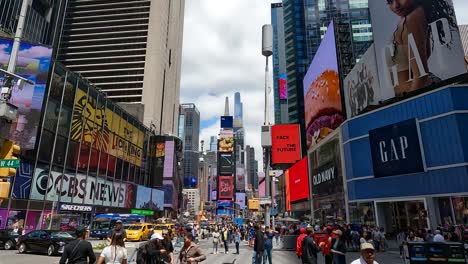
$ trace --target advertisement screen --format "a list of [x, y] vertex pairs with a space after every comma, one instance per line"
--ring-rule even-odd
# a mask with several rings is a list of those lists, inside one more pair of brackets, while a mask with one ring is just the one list
[[426, 0], [422, 1], [406, 1], [398, 6], [394, 3], [389, 5], [386, 1], [368, 1], [372, 20], [372, 26], [382, 99], [384, 100], [408, 93], [449, 78], [465, 73], [467, 69], [465, 65], [462, 44], [453, 6], [451, 0]]
[[285, 185], [286, 203], [286, 210], [289, 211], [291, 210], [291, 203], [290, 192], [291, 194], [289, 179], [289, 170], [286, 170], [285, 173]]
[[135, 208], [142, 209], [152, 209], [152, 204], [151, 197], [152, 189], [144, 186], [138, 185], [137, 188], [137, 196], [136, 201]]
[[163, 179], [164, 169], [166, 154], [166, 136], [154, 136], [150, 138], [150, 167], [151, 183], [150, 183], [152, 187], [161, 187], [163, 183]]
[[288, 99], [287, 82], [287, 77], [285, 73], [283, 73], [279, 75], [279, 99], [282, 100], [286, 100]]
[[333, 22], [331, 22], [316, 54], [311, 64], [303, 81], [304, 91], [304, 100], [306, 128], [307, 146], [309, 147], [315, 145], [332, 132], [344, 121], [342, 106], [339, 75], [335, 41], [335, 36]]
[[220, 134], [220, 138], [218, 142], [219, 149], [219, 152], [224, 153], [229, 153], [234, 151], [234, 134], [232, 129], [223, 129]]
[[294, 124], [292, 125], [276, 125], [272, 126], [271, 132], [272, 136], [272, 164], [293, 164], [301, 159], [301, 149], [300, 144], [299, 125]]
[[379, 80], [375, 53], [374, 43], [371, 46], [343, 81], [344, 89], [344, 96], [345, 100], [347, 117], [350, 118], [355, 116], [371, 105], [378, 105], [379, 100], [381, 100]]
[[162, 189], [164, 192], [164, 207], [173, 207], [173, 201], [174, 201], [177, 199], [172, 196], [177, 195], [174, 191], [174, 186], [172, 180], [164, 180]]
[[290, 194], [290, 201], [293, 202], [300, 200], [309, 198], [309, 187], [308, 166], [308, 162], [306, 157], [289, 169], [289, 187], [295, 191]]
[[221, 128], [233, 128], [233, 116], [221, 116]]
[[220, 153], [219, 156], [219, 161], [220, 175], [233, 175], [233, 170], [234, 166], [233, 165], [234, 163], [233, 158], [233, 154], [231, 153]]
[[[15, 86], [12, 92], [11, 103], [18, 107], [18, 117], [12, 124], [9, 138], [14, 142], [18, 142], [22, 149], [27, 150], [34, 148], [36, 140], [38, 127], [46, 89], [51, 62], [52, 48], [30, 43], [20, 42], [19, 51], [15, 69], [15, 74], [19, 75], [33, 82], [35, 84], [29, 84], [25, 83], [21, 89]], [[0, 68], [7, 70], [13, 44], [13, 40], [7, 39], [0, 39]], [[2, 77], [0, 83], [3, 86], [4, 79], [1, 73]]]
[[245, 193], [241, 193], [237, 192], [236, 195], [236, 202], [240, 207], [241, 210], [245, 208], [246, 202], [246, 195]]
[[245, 191], [245, 170], [243, 167], [239, 167], [237, 168], [236, 169], [236, 190], [239, 191]]
[[165, 146], [165, 156], [164, 163], [163, 178], [172, 178], [174, 174], [174, 160], [175, 146], [175, 142], [173, 141], [166, 141]]
[[151, 199], [153, 208], [150, 209], [161, 211], [164, 207], [164, 191], [162, 190], [156, 189], [152, 189], [151, 196], [152, 194]]
[[218, 179], [218, 200], [227, 199], [233, 199], [234, 195], [233, 177], [231, 176], [219, 176]]
[[126, 185], [127, 191], [125, 201], [125, 208], [134, 208], [134, 206], [136, 195], [135, 196], [136, 191], [136, 189], [135, 191], [137, 185], [131, 184], [132, 183], [127, 183]]

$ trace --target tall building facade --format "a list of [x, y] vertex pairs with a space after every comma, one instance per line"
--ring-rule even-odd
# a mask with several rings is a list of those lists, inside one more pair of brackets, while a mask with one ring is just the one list
[[464, 50], [465, 58], [466, 63], [468, 64], [468, 25], [459, 25], [459, 28], [462, 42]]
[[282, 3], [273, 3], [271, 6], [271, 22], [273, 29], [273, 76], [274, 98], [274, 112], [275, 124], [283, 124], [288, 123], [287, 79], [286, 72], [285, 38], [284, 31], [283, 8]]
[[180, 115], [184, 116], [184, 123], [179, 125], [184, 125], [184, 157], [183, 164], [184, 188], [192, 189], [198, 186], [199, 165], [200, 151], [199, 153], [200, 121], [200, 112], [194, 104], [182, 104], [180, 108]]
[[70, 69], [79, 73], [107, 94], [108, 98], [118, 103], [140, 120], [160, 134], [176, 134], [180, 89], [180, 78], [182, 43], [185, 0], [158, 1], [142, 0], [123, 1], [103, 0], [92, 0], [88, 1], [70, 0], [67, 6], [60, 46], [58, 59]]
[[255, 149], [247, 144], [245, 154], [246, 152], [246, 173], [248, 186], [251, 186], [253, 191], [258, 190], [258, 163], [256, 159], [255, 158]]
[[238, 128], [243, 127], [243, 104], [241, 101], [241, 97], [239, 92], [236, 92], [235, 94], [234, 107], [234, 129]]

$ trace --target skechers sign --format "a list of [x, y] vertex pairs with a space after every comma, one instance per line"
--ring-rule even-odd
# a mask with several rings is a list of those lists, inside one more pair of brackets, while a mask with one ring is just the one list
[[52, 171], [50, 174], [46, 170], [36, 169], [30, 197], [32, 199], [41, 200], [45, 199], [51, 201], [58, 201], [60, 196], [60, 202], [71, 202], [77, 204], [83, 204], [98, 205], [120, 207], [125, 207], [125, 202], [126, 184], [121, 184], [118, 182], [107, 181], [101, 178], [91, 177], [86, 178], [86, 176], [79, 173], [75, 175], [61, 173]]
[[80, 212], [93, 212], [93, 208], [92, 206], [84, 205], [69, 204], [61, 203], [59, 207], [59, 211], [63, 211], [63, 212], [67, 211]]
[[424, 171], [424, 165], [422, 157], [417, 122], [415, 119], [405, 121], [369, 131], [369, 137], [374, 173], [374, 177], [383, 177], [396, 175], [416, 173]]

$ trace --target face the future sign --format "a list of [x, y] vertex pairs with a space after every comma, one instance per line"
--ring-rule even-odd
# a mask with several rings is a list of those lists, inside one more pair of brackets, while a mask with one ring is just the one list
[[424, 171], [424, 166], [417, 123], [416, 119], [412, 119], [369, 131], [369, 137], [374, 173], [374, 177], [383, 177], [397, 175], [416, 173]]

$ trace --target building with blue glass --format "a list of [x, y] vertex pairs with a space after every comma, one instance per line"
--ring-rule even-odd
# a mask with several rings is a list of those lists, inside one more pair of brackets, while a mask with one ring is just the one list
[[347, 207], [348, 221], [356, 223], [374, 224], [384, 227], [386, 232], [393, 233], [410, 229], [433, 228], [440, 224], [468, 224], [468, 139], [465, 135], [468, 128], [468, 104], [466, 100], [468, 93], [468, 85], [454, 85], [434, 90], [396, 103], [347, 120], [342, 127], [342, 142], [344, 166], [344, 179], [348, 202]]

